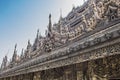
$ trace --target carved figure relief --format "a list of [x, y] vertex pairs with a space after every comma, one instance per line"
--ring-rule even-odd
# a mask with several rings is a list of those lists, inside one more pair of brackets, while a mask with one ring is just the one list
[[105, 13], [104, 9], [105, 11], [104, 6], [104, 5], [102, 1], [100, 1], [97, 5], [98, 14], [100, 17], [101, 18], [105, 17], [104, 16], [104, 11]]
[[[101, 9], [97, 7], [97, 6], [94, 1], [95, 0], [93, 0], [91, 5], [92, 7], [93, 12], [95, 17], [97, 18], [95, 19], [101, 19], [99, 14], [100, 10]], [[99, 11], [97, 10], [99, 9]], [[101, 14], [101, 13], [100, 12], [100, 14]]]
[[118, 19], [118, 16], [119, 12], [118, 14], [119, 9], [118, 6], [115, 1], [116, 0], [113, 0], [110, 2], [109, 3], [107, 6], [106, 16], [108, 17], [108, 21], [112, 21], [116, 19], [117, 17]]
[[84, 27], [83, 25], [79, 26], [83, 29], [84, 32], [89, 31], [90, 31], [87, 21], [85, 15], [82, 15], [82, 19], [84, 24]]

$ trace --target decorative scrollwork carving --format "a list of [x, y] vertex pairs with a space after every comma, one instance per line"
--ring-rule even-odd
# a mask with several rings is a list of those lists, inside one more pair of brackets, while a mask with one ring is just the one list
[[106, 11], [106, 16], [108, 17], [108, 21], [112, 21], [116, 19], [117, 17], [118, 19], [118, 5], [117, 5], [115, 0], [110, 0], [112, 1], [107, 2]]
[[90, 42], [88, 41], [84, 43], [84, 47], [86, 47], [90, 46]]
[[100, 43], [101, 42], [101, 38], [95, 38], [94, 40], [94, 44]]
[[113, 37], [113, 33], [108, 33], [104, 35], [106, 36], [105, 37], [107, 40], [112, 38]]

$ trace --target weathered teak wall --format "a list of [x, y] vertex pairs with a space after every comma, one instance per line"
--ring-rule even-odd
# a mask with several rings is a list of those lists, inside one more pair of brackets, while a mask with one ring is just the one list
[[116, 55], [108, 57], [107, 57], [95, 60], [92, 60], [87, 62], [71, 65], [58, 68], [51, 69], [39, 72], [30, 73], [28, 74], [24, 74], [16, 76], [6, 78], [2, 79], [0, 79], [1, 80], [107, 80], [120, 78], [120, 55]]

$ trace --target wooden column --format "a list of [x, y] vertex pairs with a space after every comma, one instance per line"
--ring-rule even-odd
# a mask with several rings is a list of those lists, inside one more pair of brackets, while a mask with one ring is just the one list
[[65, 80], [74, 80], [73, 77], [72, 66], [67, 66], [66, 70], [65, 71]]
[[11, 76], [10, 79], [11, 80], [13, 80]]
[[41, 73], [39, 72], [35, 72], [34, 75], [33, 80], [41, 80]]
[[82, 65], [83, 64], [76, 64], [76, 69], [77, 73], [76, 71], [77, 76], [77, 80], [82, 80], [83, 78]]

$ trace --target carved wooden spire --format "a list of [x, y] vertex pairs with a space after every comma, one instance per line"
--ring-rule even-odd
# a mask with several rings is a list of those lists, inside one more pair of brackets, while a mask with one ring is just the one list
[[33, 51], [34, 51], [39, 48], [39, 30], [38, 28], [37, 33], [33, 46]]
[[17, 44], [15, 44], [14, 53], [17, 53], [16, 47], [17, 49]]
[[60, 8], [60, 17], [59, 22], [61, 25], [63, 17], [62, 16], [62, 10]]
[[31, 44], [29, 39], [28, 41], [27, 49], [28, 51], [31, 47]]
[[15, 44], [14, 53], [13, 52], [12, 62], [16, 62], [17, 54], [17, 49], [16, 51], [17, 45], [18, 44]]
[[51, 14], [49, 14], [49, 31], [51, 32], [52, 23], [51, 20]]
[[43, 38], [42, 37], [41, 33], [39, 33], [39, 39]]
[[48, 32], [48, 37], [51, 37], [52, 31], [52, 25], [51, 18], [51, 14], [49, 14], [49, 19]]
[[24, 49], [22, 48], [20, 59], [22, 60], [24, 57]]
[[1, 70], [6, 68], [7, 66], [8, 61], [7, 54], [3, 59], [1, 66]]
[[62, 10], [60, 8], [60, 18], [58, 24], [59, 33], [62, 34], [62, 18], [63, 20], [62, 14]]
[[39, 29], [37, 30], [37, 34], [36, 38], [38, 39], [39, 37]]

